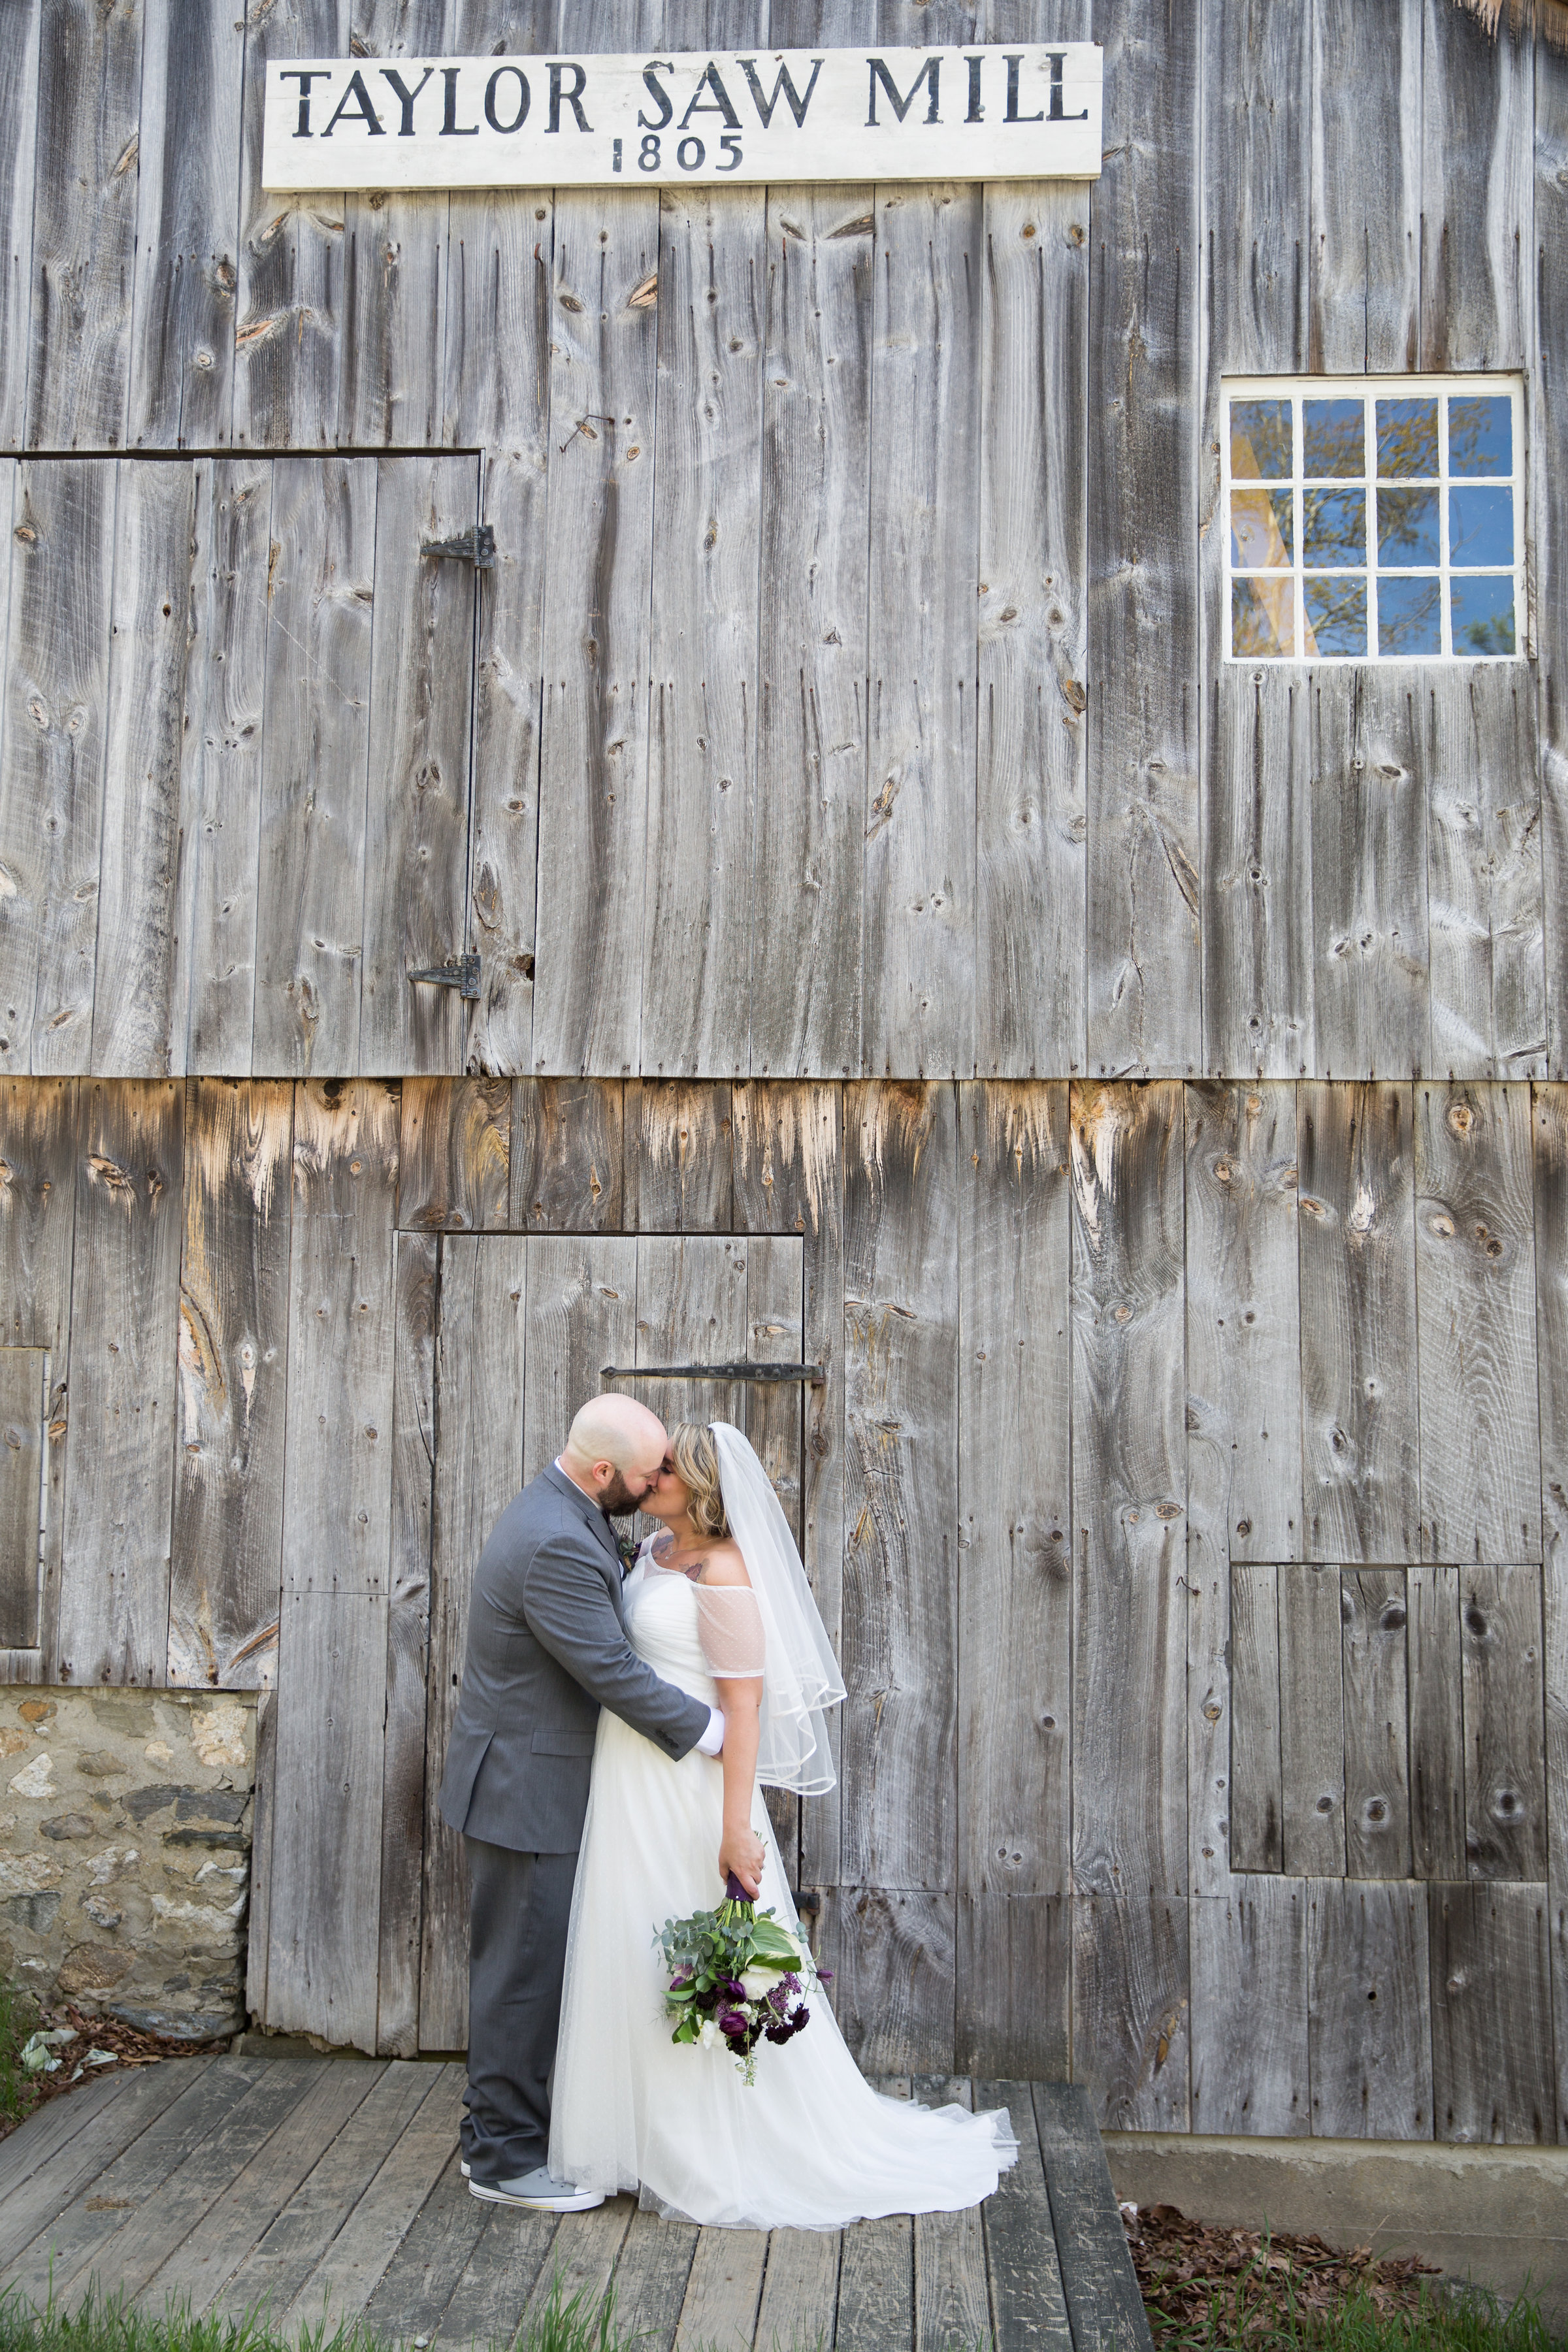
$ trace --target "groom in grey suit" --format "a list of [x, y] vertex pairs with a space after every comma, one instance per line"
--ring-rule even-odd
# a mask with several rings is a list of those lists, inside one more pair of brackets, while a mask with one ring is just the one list
[[439, 1799], [443, 1818], [464, 1836], [471, 1890], [469, 2033], [463, 2150], [471, 2192], [489, 2200], [556, 2211], [580, 2210], [603, 2200], [548, 2174], [549, 2079], [556, 2042], [571, 1903], [599, 1712], [605, 1706], [676, 1759], [696, 1747], [715, 1757], [723, 1744], [723, 1716], [657, 1675], [629, 1646], [622, 1612], [620, 1560], [609, 1517], [634, 1511], [654, 1486], [667, 1456], [668, 1435], [658, 1417], [628, 1397], [600, 1396], [578, 1412], [561, 1458], [531, 1482], [500, 1517], [478, 1563], [471, 1594], [465, 1670]]

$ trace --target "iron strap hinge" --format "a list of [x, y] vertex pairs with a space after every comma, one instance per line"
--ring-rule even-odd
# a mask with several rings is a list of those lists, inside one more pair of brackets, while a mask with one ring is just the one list
[[454, 538], [441, 541], [421, 542], [421, 556], [437, 559], [447, 558], [470, 562], [479, 570], [493, 569], [496, 562], [496, 541], [493, 525], [482, 522]]
[[411, 982], [426, 982], [458, 988], [461, 998], [477, 1002], [480, 996], [480, 959], [479, 953], [465, 953], [448, 959], [443, 965], [412, 971], [407, 974]]
[[753, 1384], [773, 1384], [802, 1382], [816, 1386], [826, 1385], [826, 1367], [805, 1363], [774, 1363], [742, 1360], [703, 1364], [647, 1365], [633, 1367], [605, 1366], [600, 1377], [647, 1380], [659, 1378], [697, 1379], [711, 1381], [735, 1381]]

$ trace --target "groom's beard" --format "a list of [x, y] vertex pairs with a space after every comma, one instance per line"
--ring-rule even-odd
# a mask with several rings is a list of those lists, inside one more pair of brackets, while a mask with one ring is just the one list
[[598, 1498], [598, 1507], [608, 1517], [628, 1515], [637, 1511], [645, 1496], [633, 1494], [618, 1472], [610, 1484], [603, 1490]]

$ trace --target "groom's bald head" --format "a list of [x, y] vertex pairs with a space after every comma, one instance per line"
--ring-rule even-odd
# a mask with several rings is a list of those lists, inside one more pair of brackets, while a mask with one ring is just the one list
[[650, 1488], [669, 1444], [664, 1425], [651, 1411], [634, 1399], [619, 1394], [604, 1394], [588, 1401], [574, 1416], [560, 1465], [610, 1514], [634, 1510]]

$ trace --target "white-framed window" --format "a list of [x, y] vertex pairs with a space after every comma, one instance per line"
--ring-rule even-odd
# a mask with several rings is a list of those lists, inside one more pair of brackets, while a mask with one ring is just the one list
[[1523, 631], [1523, 385], [1517, 375], [1226, 379], [1222, 459], [1226, 539], [1226, 646], [1228, 659], [1248, 661], [1475, 660], [1519, 657]]

